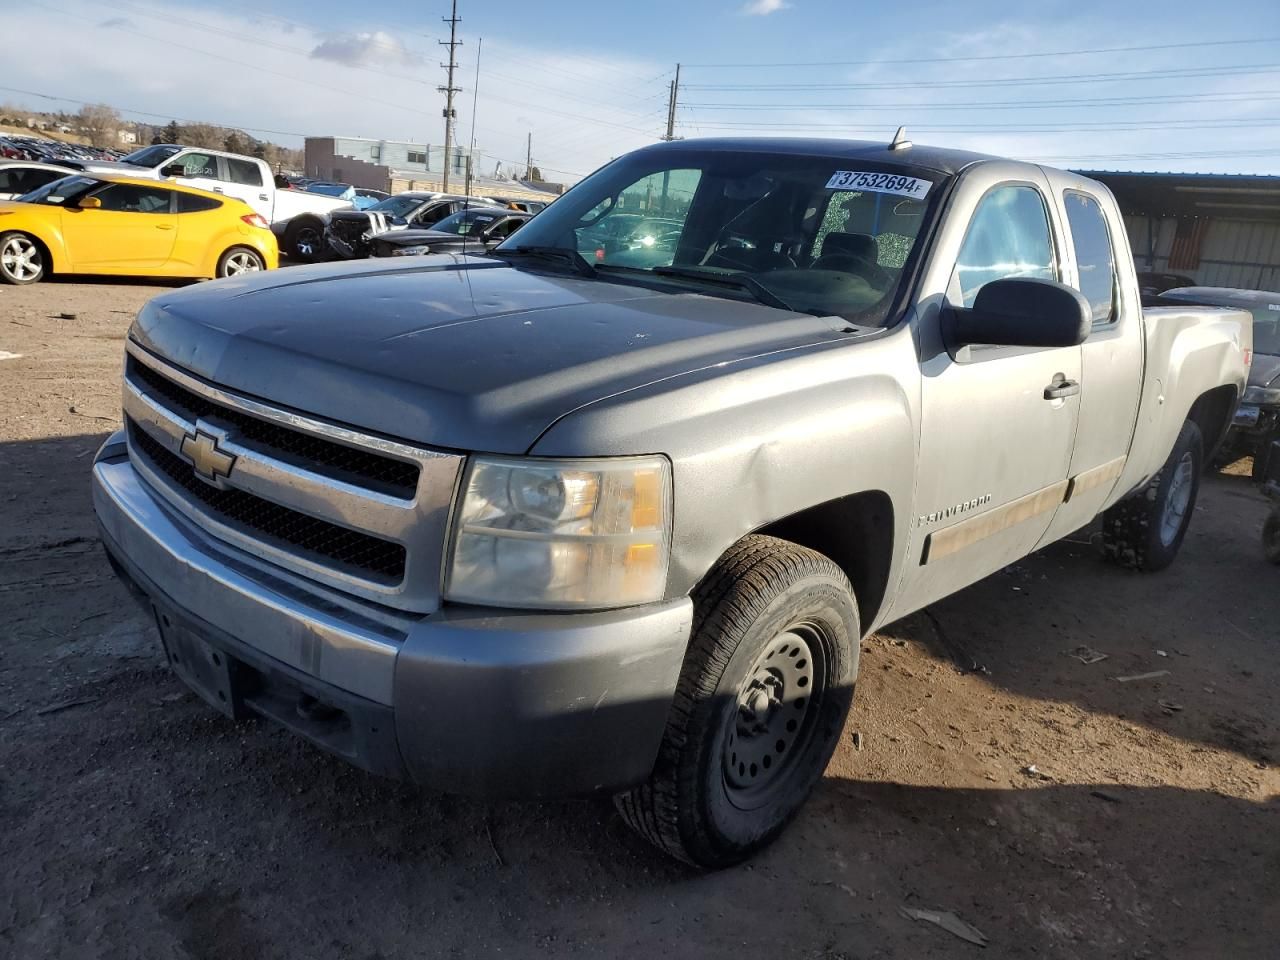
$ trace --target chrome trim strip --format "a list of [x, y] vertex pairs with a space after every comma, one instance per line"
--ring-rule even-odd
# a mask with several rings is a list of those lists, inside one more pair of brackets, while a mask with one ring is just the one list
[[329, 603], [323, 607], [310, 604], [306, 595], [277, 580], [275, 588], [229, 567], [185, 534], [151, 495], [131, 461], [98, 462], [94, 468], [93, 496], [96, 513], [111, 541], [167, 595], [195, 617], [221, 629], [279, 661], [347, 691], [382, 704], [392, 705], [395, 662], [404, 634], [376, 632], [367, 616], [346, 614]]
[[932, 533], [925, 540], [921, 561], [924, 565], [954, 553], [1012, 526], [1054, 509], [1061, 503], [1069, 483], [1065, 479], [979, 515], [971, 517]]
[[1127, 456], [1122, 456], [1113, 460], [1080, 473], [1070, 479], [1065, 501], [1070, 502], [1075, 496], [1104, 484], [1118, 480], [1122, 473], [1127, 460]]
[[198, 501], [148, 464], [145, 455], [131, 447], [129, 453], [140, 475], [180, 514], [227, 543], [344, 592], [406, 610], [427, 613], [437, 610], [449, 513], [465, 459], [462, 455], [436, 452], [364, 434], [276, 409], [209, 385], [165, 363], [131, 341], [126, 344], [130, 357], [189, 391], [229, 408], [280, 424], [291, 430], [419, 465], [419, 483], [413, 499], [400, 498], [329, 477], [285, 461], [237, 441], [236, 428], [221, 426], [216, 416], [193, 423], [165, 406], [163, 397], [148, 392], [146, 382], [124, 378], [123, 409], [136, 426], [179, 457], [183, 437], [200, 430], [217, 438], [221, 450], [238, 457], [229, 477], [220, 478], [220, 486], [236, 488], [261, 499], [357, 531], [402, 544], [407, 551], [404, 579], [393, 584], [313, 559], [266, 541], [258, 533], [228, 525], [208, 513]]

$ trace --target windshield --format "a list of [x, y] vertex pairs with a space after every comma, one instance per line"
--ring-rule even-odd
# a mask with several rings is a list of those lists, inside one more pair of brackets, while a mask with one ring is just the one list
[[456, 213], [441, 220], [430, 229], [435, 231], [444, 232], [464, 236], [480, 233], [496, 220], [498, 215], [491, 212], [470, 210]]
[[121, 162], [141, 167], [151, 168], [160, 166], [163, 162], [179, 152], [180, 147], [171, 145], [154, 145], [139, 149], [121, 158]]
[[1270, 355], [1280, 355], [1280, 294], [1276, 303], [1252, 309], [1253, 323], [1253, 345], [1255, 353]]
[[64, 205], [77, 199], [96, 187], [102, 185], [103, 181], [78, 175], [72, 175], [51, 182], [18, 198], [20, 202], [54, 205]]
[[425, 202], [422, 197], [393, 196], [379, 202], [368, 208], [369, 210], [383, 212], [393, 217], [405, 218]]
[[619, 159], [587, 178], [523, 227], [499, 252], [528, 246], [574, 249], [605, 276], [614, 271], [653, 279], [654, 283], [691, 285], [703, 292], [736, 297], [753, 285], [798, 311], [840, 316], [868, 326], [888, 323], [899, 288], [943, 186], [941, 174], [905, 166], [890, 168], [853, 159], [702, 150], [690, 148], [645, 150]]

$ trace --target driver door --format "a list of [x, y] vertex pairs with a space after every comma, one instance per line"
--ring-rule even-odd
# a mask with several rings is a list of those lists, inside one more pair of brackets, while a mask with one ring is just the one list
[[181, 151], [162, 164], [162, 170], [176, 164], [183, 168], [183, 174], [175, 178], [178, 182], [188, 186], [219, 193], [225, 192], [225, 183], [220, 179], [218, 155], [207, 152], [193, 149]]
[[62, 215], [62, 231], [74, 271], [145, 274], [162, 268], [168, 261], [176, 239], [177, 218], [173, 208], [174, 192], [159, 185], [115, 183], [92, 195], [102, 205], [96, 208], [64, 207]]

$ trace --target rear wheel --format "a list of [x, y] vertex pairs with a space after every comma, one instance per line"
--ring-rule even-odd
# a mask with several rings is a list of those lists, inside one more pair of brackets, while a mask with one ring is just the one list
[[1273, 444], [1280, 440], [1280, 427], [1263, 435], [1257, 444], [1253, 457], [1253, 463], [1251, 473], [1252, 479], [1257, 482], [1263, 482], [1267, 478], [1270, 462], [1274, 455], [1274, 449]]
[[220, 259], [217, 268], [217, 278], [232, 277], [264, 270], [266, 265], [261, 255], [252, 249], [245, 247], [233, 247], [224, 253]]
[[1203, 451], [1201, 433], [1194, 422], [1185, 421], [1166, 464], [1142, 490], [1106, 511], [1103, 516], [1102, 549], [1107, 559], [1121, 566], [1151, 572], [1166, 569], [1177, 555], [1194, 511], [1202, 471]]
[[41, 245], [30, 235], [16, 231], [0, 234], [0, 278], [9, 284], [22, 285], [34, 283], [44, 278], [48, 270], [47, 258]]
[[853, 592], [843, 572], [825, 556], [785, 541], [752, 535], [731, 548], [696, 591], [694, 633], [682, 671], [658, 760], [648, 782], [614, 799], [627, 823], [665, 853], [700, 867], [719, 868], [739, 862], [770, 843], [790, 821], [820, 779], [838, 739], [852, 697], [860, 635]]

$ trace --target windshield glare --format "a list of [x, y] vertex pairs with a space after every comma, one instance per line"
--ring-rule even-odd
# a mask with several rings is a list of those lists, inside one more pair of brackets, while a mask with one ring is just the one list
[[128, 163], [136, 166], [150, 168], [158, 166], [174, 155], [179, 152], [180, 148], [172, 145], [154, 145], [142, 148], [121, 158], [121, 162]]
[[102, 181], [78, 175], [73, 175], [56, 180], [17, 198], [19, 202], [48, 204], [49, 205], [64, 205], [76, 199], [100, 185]]
[[[706, 292], [742, 297], [733, 280], [754, 281], [798, 311], [840, 316], [865, 325], [886, 324], [907, 266], [942, 187], [941, 175], [904, 166], [891, 168], [852, 159], [689, 150], [644, 151], [624, 157], [593, 174], [524, 226], [509, 246], [549, 246], [574, 249], [606, 275], [612, 269], [664, 283], [691, 284]], [[654, 268], [679, 268], [680, 279], [654, 274]]]
[[367, 209], [382, 212], [394, 217], [404, 218], [424, 203], [423, 199], [403, 196], [394, 196], [380, 201]]

